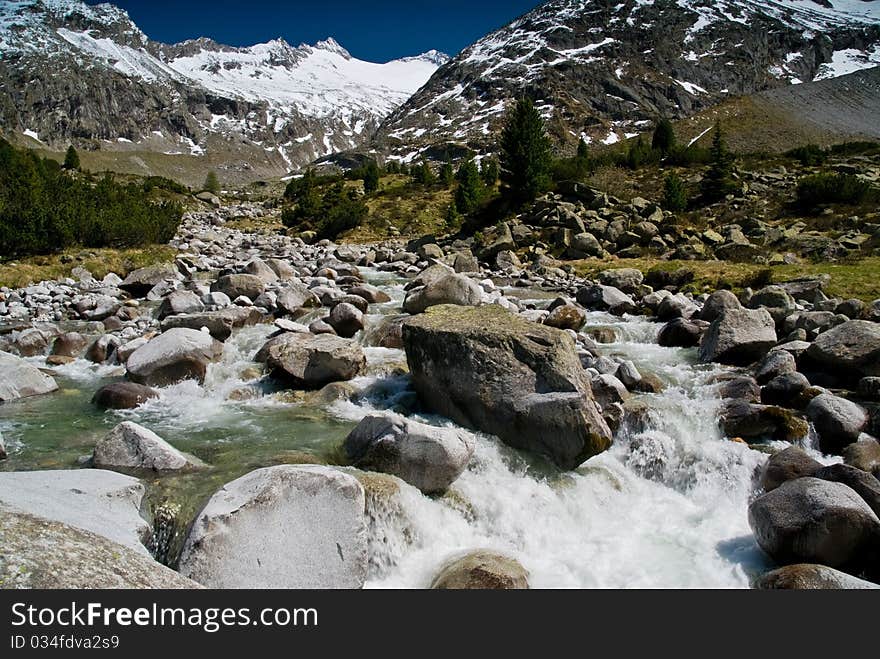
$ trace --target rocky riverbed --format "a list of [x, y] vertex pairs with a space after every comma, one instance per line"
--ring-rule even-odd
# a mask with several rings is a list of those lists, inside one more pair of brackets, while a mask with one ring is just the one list
[[[176, 262], [97, 280], [81, 269], [69, 280], [1, 291], [0, 317], [0, 504], [6, 550], [0, 560], [0, 580], [6, 586], [275, 587], [541, 588], [552, 587], [869, 587], [880, 578], [880, 446], [877, 441], [880, 386], [880, 305], [828, 298], [822, 278], [787, 282], [737, 296], [725, 290], [699, 296], [649, 287], [638, 270], [608, 270], [592, 282], [580, 279], [542, 258], [524, 266], [513, 253], [491, 249], [491, 265], [464, 244], [390, 243], [362, 246], [306, 243], [283, 235], [246, 233], [226, 227], [226, 219], [265, 212], [249, 205], [188, 214], [175, 241]], [[54, 552], [70, 550], [76, 558], [59, 571]], [[116, 562], [100, 557], [120, 545]], [[25, 542], [37, 534], [41, 551]]]

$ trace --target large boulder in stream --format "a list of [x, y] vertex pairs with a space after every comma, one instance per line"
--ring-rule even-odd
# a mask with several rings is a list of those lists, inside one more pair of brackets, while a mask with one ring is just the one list
[[93, 397], [92, 403], [103, 409], [135, 409], [149, 400], [157, 398], [160, 394], [150, 387], [127, 381], [121, 381], [106, 385], [97, 391]]
[[0, 554], [0, 587], [7, 589], [47, 590], [88, 589], [164, 589], [175, 590], [201, 588], [198, 584], [157, 562], [143, 552], [113, 541], [102, 535], [55, 520], [15, 510], [0, 503], [0, 536], [3, 540], [3, 549]]
[[574, 469], [590, 457], [611, 447], [612, 435], [593, 396], [588, 373], [582, 368], [572, 337], [564, 331], [530, 322], [495, 305], [476, 308], [440, 306], [407, 321], [403, 329], [404, 345], [415, 388], [426, 407], [466, 427], [495, 435], [512, 447], [547, 455], [561, 468]]
[[811, 564], [796, 564], [783, 567], [764, 574], [755, 581], [754, 588], [760, 590], [857, 590], [880, 589], [880, 584], [873, 583], [823, 565]]
[[223, 344], [215, 340], [206, 332], [183, 328], [173, 328], [153, 338], [150, 342], [136, 350], [129, 358], [126, 365], [129, 379], [139, 384], [154, 387], [163, 387], [185, 380], [197, 380], [203, 383], [207, 369], [207, 365], [221, 356], [223, 351]]
[[199, 469], [206, 466], [201, 461], [176, 449], [150, 430], [132, 422], [122, 422], [96, 444], [93, 454], [93, 464], [99, 468], [117, 468], [134, 469], [164, 472]]
[[384, 415], [375, 415], [364, 418], [345, 440], [345, 451], [354, 466], [367, 471], [375, 471], [395, 475], [427, 494], [445, 491], [464, 471], [475, 449], [474, 441], [468, 433], [456, 429], [431, 426], [403, 418]]
[[740, 308], [729, 308], [722, 311], [721, 315], [710, 325], [702, 340], [700, 351], [700, 360], [705, 363], [712, 362], [734, 365], [747, 365], [762, 359], [777, 342], [777, 338], [774, 319], [766, 309], [751, 310]]
[[286, 333], [269, 341], [259, 353], [257, 359], [265, 358], [266, 365], [276, 378], [290, 382], [296, 387], [308, 389], [319, 389], [330, 383], [350, 380], [361, 374], [366, 367], [366, 357], [360, 345], [353, 341], [328, 334], [317, 335], [296, 333]]
[[451, 561], [444, 566], [431, 584], [431, 589], [442, 590], [522, 590], [529, 589], [529, 572], [515, 559], [499, 554], [486, 551], [476, 551]]
[[256, 299], [265, 292], [266, 285], [263, 280], [254, 275], [248, 274], [231, 274], [219, 278], [211, 287], [211, 292], [220, 292], [226, 294], [231, 300], [235, 300], [239, 297], [244, 296], [252, 300]]
[[811, 477], [804, 477], [784, 483], [772, 491], [757, 498], [749, 507], [749, 523], [760, 547], [776, 561], [783, 564], [798, 563], [817, 563], [833, 567], [855, 564], [865, 559], [868, 552], [874, 551], [880, 542], [880, 520], [863, 499], [847, 485]]
[[839, 453], [847, 446], [857, 441], [867, 426], [869, 418], [867, 412], [859, 405], [847, 399], [829, 394], [822, 394], [812, 399], [806, 409], [807, 416], [812, 421], [820, 440], [820, 446], [825, 453]]
[[477, 283], [465, 275], [454, 273], [449, 273], [427, 283], [423, 286], [409, 291], [403, 303], [403, 311], [412, 314], [419, 314], [431, 307], [442, 305], [476, 306], [482, 303], [483, 291]]
[[861, 376], [880, 376], [880, 323], [860, 320], [852, 320], [836, 326], [820, 334], [807, 351], [806, 355], [810, 363], [822, 370], [837, 373], [845, 377], [857, 380]]
[[12, 354], [0, 351], [0, 403], [28, 397], [50, 393], [58, 390], [58, 385], [52, 377], [44, 374], [37, 368], [23, 359]]
[[177, 281], [182, 278], [177, 268], [174, 264], [160, 264], [139, 269], [131, 272], [118, 287], [137, 297], [142, 297], [146, 295], [157, 285], [167, 281]]
[[303, 589], [357, 589], [363, 586], [367, 571], [367, 545], [364, 489], [355, 477], [328, 467], [312, 465], [285, 466], [260, 469], [227, 484], [212, 497], [197, 517], [186, 540], [179, 563], [181, 574], [211, 588]]
[[[149, 539], [151, 528], [140, 515], [146, 488], [136, 479], [116, 472], [88, 469], [0, 473], [0, 505], [13, 510], [82, 529], [134, 550], [143, 555], [149, 555], [144, 543]], [[6, 551], [5, 545], [0, 555]]]

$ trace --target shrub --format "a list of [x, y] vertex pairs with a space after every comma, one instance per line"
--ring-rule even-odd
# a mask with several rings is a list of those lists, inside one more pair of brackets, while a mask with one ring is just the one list
[[870, 184], [853, 175], [838, 173], [821, 173], [800, 179], [796, 192], [796, 206], [803, 210], [810, 211], [827, 204], [858, 204], [878, 196]]
[[217, 172], [211, 171], [207, 174], [203, 188], [206, 191], [210, 192], [215, 195], [218, 195], [220, 193], [221, 189], [220, 183], [216, 173]]
[[797, 160], [804, 166], [814, 166], [823, 164], [828, 159], [828, 152], [813, 143], [787, 151], [784, 155], [789, 158]]
[[688, 196], [685, 184], [680, 177], [673, 173], [668, 175], [665, 180], [664, 193], [664, 200], [663, 204], [666, 209], [673, 212], [678, 212], [683, 211], [687, 208], [688, 202]]

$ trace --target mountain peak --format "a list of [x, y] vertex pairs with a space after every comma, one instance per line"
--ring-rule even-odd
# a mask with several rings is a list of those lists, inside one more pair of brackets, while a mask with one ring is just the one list
[[332, 37], [328, 37], [327, 39], [319, 41], [314, 45], [314, 49], [327, 51], [341, 56], [346, 59], [350, 59], [352, 58], [351, 54]]

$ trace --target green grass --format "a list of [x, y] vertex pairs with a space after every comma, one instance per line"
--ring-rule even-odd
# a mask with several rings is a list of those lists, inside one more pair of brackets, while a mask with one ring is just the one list
[[831, 283], [825, 288], [828, 296], [846, 299], [857, 298], [869, 303], [880, 298], [880, 257], [870, 257], [855, 261], [847, 262], [770, 266], [712, 261], [665, 261], [647, 258], [639, 259], [586, 260], [571, 263], [579, 275], [592, 279], [603, 270], [622, 268], [635, 268], [647, 273], [652, 270], [670, 271], [687, 270], [694, 274], [693, 281], [686, 287], [693, 292], [711, 292], [723, 288], [739, 292], [748, 287], [764, 286], [767, 282], [778, 283], [804, 276], [826, 274], [831, 276]]
[[140, 248], [119, 250], [111, 249], [92, 249], [74, 248], [58, 254], [43, 256], [34, 256], [0, 264], [0, 285], [15, 288], [23, 287], [37, 282], [57, 280], [70, 276], [73, 269], [77, 267], [84, 267], [99, 279], [112, 272], [122, 277], [139, 268], [173, 261], [176, 253], [173, 247], [163, 245], [156, 245]]

